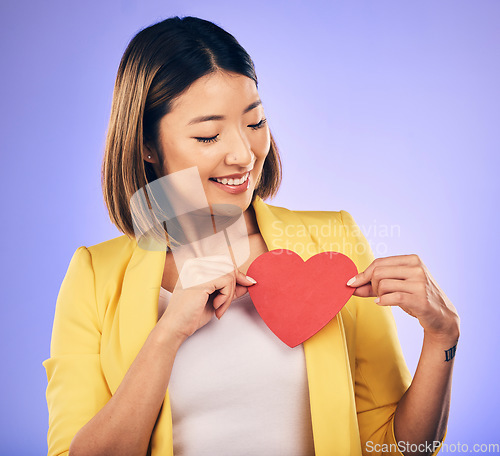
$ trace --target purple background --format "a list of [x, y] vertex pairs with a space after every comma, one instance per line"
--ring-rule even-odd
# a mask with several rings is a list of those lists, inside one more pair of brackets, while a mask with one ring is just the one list
[[[284, 181], [278, 197], [268, 202], [293, 209], [348, 210], [366, 234], [377, 256], [417, 253], [460, 312], [462, 336], [457, 350], [447, 443], [499, 443], [498, 393], [499, 307], [496, 287], [499, 246], [498, 240], [500, 61], [500, 3], [496, 1], [293, 1], [95, 1], [81, 2], [47, 1], [3, 1], [0, 7], [1, 113], [2, 270], [1, 274], [2, 348], [0, 455], [38, 455], [46, 453], [47, 412], [45, 399], [46, 377], [42, 361], [47, 358], [56, 296], [72, 255], [78, 246], [89, 246], [120, 235], [107, 217], [100, 187], [100, 167], [116, 69], [126, 45], [139, 29], [173, 15], [193, 15], [212, 20], [234, 34], [255, 61], [264, 108], [284, 162]], [[400, 339], [410, 371], [415, 372], [423, 334], [418, 321], [395, 307]]]

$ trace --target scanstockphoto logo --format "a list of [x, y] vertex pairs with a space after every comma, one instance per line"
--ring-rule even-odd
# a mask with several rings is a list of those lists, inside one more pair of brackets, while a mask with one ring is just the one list
[[407, 454], [423, 453], [430, 454], [439, 449], [441, 454], [454, 453], [467, 453], [472, 454], [476, 453], [497, 454], [500, 452], [500, 444], [496, 443], [465, 443], [461, 442], [451, 443], [436, 441], [422, 443], [418, 444], [402, 441], [395, 443], [388, 444], [384, 443], [375, 443], [372, 441], [366, 441], [365, 452], [369, 454], [375, 454], [402, 453]]
[[184, 288], [192, 287], [220, 277], [242, 265], [250, 257], [250, 247], [247, 228], [241, 207], [229, 204], [217, 204], [209, 205], [197, 167], [192, 167], [184, 170], [169, 174], [150, 183], [136, 192], [130, 200], [130, 205], [135, 237], [141, 249], [153, 251], [171, 250], [179, 276], [180, 285]]

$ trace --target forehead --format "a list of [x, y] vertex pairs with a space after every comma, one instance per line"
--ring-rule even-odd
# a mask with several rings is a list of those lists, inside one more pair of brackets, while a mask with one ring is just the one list
[[202, 77], [197, 80], [173, 102], [171, 111], [167, 116], [172, 114], [178, 117], [190, 118], [197, 115], [228, 114], [232, 111], [241, 115], [242, 110], [250, 103], [258, 99], [258, 92], [254, 81], [247, 77], [236, 73], [216, 72]]

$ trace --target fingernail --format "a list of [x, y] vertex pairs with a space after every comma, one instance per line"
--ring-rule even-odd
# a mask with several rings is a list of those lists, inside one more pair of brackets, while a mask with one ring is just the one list
[[254, 284], [258, 283], [257, 282], [256, 280], [248, 276], [246, 276], [247, 279]]
[[376, 303], [380, 302], [380, 298], [378, 297], [373, 301]]
[[349, 286], [353, 284], [356, 280], [356, 276], [353, 277], [347, 282], [347, 286]]

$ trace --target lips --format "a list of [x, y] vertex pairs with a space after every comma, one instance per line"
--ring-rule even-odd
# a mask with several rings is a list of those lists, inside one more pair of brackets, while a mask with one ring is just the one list
[[210, 179], [221, 179], [225, 178], [228, 179], [232, 178], [235, 179], [239, 179], [245, 176], [250, 171], [246, 171], [248, 172], [237, 174], [233, 174], [224, 176], [214, 177]]
[[[209, 179], [214, 185], [218, 187], [222, 190], [228, 193], [233, 194], [239, 194], [247, 191], [250, 187], [250, 182], [251, 178], [249, 171], [240, 181], [236, 181], [241, 183], [234, 185], [234, 181], [230, 184], [227, 182], [227, 178], [224, 177], [221, 182], [218, 182], [216, 178], [211, 178]], [[230, 178], [229, 183], [234, 180]], [[223, 182], [226, 182], [225, 185]]]
[[249, 176], [250, 172], [245, 172], [247, 173], [238, 174], [234, 174], [226, 176], [220, 177], [213, 177], [209, 179], [213, 181], [217, 182], [223, 185], [232, 185], [237, 186], [241, 185], [247, 181]]

